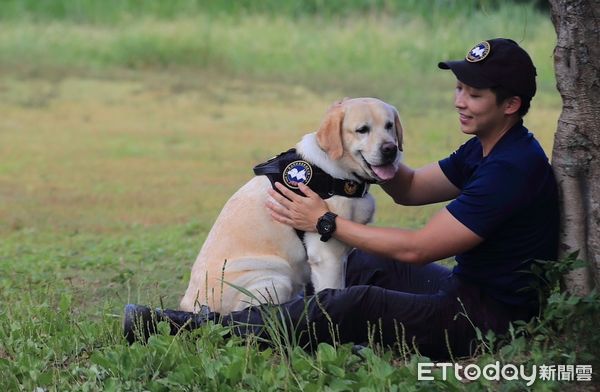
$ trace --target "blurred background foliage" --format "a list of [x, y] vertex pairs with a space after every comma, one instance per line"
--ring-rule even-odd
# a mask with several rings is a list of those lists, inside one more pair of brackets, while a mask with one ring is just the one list
[[109, 0], [100, 1], [86, 0], [3, 0], [1, 18], [5, 20], [27, 18], [33, 20], [67, 20], [78, 23], [113, 23], [129, 18], [150, 16], [162, 19], [171, 19], [182, 16], [188, 16], [200, 13], [217, 15], [222, 14], [240, 16], [251, 14], [267, 14], [273, 16], [283, 16], [295, 18], [316, 16], [329, 19], [369, 13], [406, 14], [419, 14], [433, 21], [436, 17], [451, 18], [461, 15], [469, 16], [478, 11], [492, 12], [509, 3], [531, 5], [540, 10], [548, 10], [549, 6], [545, 0], [372, 0], [262, 0], [258, 1], [246, 0]]
[[[0, 67], [46, 73], [57, 68], [93, 72], [110, 68], [170, 70], [182, 68], [209, 71], [223, 76], [298, 84], [323, 92], [335, 89], [346, 95], [373, 95], [394, 101], [409, 100], [423, 107], [434, 107], [445, 102], [446, 97], [437, 97], [433, 90], [448, 86], [448, 76], [437, 70], [437, 61], [463, 57], [467, 49], [480, 40], [502, 36], [519, 41], [531, 54], [538, 68], [538, 82], [542, 90], [553, 91], [555, 84], [551, 59], [554, 42], [548, 11], [541, 1], [451, 0], [309, 0], [305, 1], [131, 0], [45, 0], [4, 0], [0, 5], [2, 32], [0, 39]], [[422, 90], [431, 90], [433, 94], [422, 94]]]

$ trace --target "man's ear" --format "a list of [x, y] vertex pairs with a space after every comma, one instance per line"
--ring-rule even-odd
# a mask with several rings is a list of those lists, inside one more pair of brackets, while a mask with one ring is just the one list
[[398, 147], [399, 151], [403, 151], [403, 129], [400, 120], [398, 111], [394, 108], [394, 117], [395, 129], [398, 143]]
[[340, 159], [343, 155], [342, 132], [342, 128], [344, 116], [344, 109], [342, 103], [335, 103], [327, 112], [316, 134], [318, 145], [328, 154], [331, 159], [336, 160]]
[[504, 113], [508, 115], [511, 115], [517, 113], [521, 107], [522, 103], [521, 97], [517, 96], [513, 96], [508, 98], [507, 98], [504, 103], [505, 107]]

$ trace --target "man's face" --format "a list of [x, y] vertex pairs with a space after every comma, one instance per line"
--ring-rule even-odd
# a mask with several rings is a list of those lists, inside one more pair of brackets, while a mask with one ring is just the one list
[[491, 89], [478, 89], [467, 85], [457, 80], [455, 92], [455, 106], [459, 114], [459, 119], [461, 130], [465, 133], [470, 135], [485, 136], [502, 129], [506, 121], [505, 114], [505, 108], [503, 104], [498, 105], [496, 102], [496, 97]]

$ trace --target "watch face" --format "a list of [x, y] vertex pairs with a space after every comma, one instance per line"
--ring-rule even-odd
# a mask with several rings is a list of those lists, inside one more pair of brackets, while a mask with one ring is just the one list
[[331, 213], [327, 213], [319, 219], [317, 225], [317, 229], [318, 233], [322, 235], [321, 241], [327, 241], [331, 236], [334, 231], [335, 231], [336, 227], [335, 219], [337, 215]]
[[321, 241], [327, 241], [331, 235], [335, 230], [335, 219], [336, 215], [332, 213], [327, 213], [318, 219], [317, 226], [317, 231], [322, 235], [326, 236], [326, 240], [321, 237]]

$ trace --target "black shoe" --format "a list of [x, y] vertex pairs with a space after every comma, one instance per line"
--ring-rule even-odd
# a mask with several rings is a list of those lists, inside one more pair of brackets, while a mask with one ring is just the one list
[[156, 315], [149, 307], [133, 304], [125, 305], [123, 325], [124, 336], [130, 345], [137, 340], [145, 343], [150, 335], [156, 333], [156, 327], [158, 323], [156, 319]]
[[156, 333], [157, 324], [162, 321], [168, 321], [171, 327], [170, 334], [173, 335], [177, 334], [181, 329], [192, 330], [197, 328], [204, 324], [210, 318], [210, 311], [207, 306], [202, 306], [199, 313], [195, 313], [189, 312], [165, 309], [165, 310], [158, 309], [152, 310], [148, 307], [134, 304], [129, 304], [125, 306], [124, 313], [123, 329], [125, 338], [131, 345], [135, 340], [145, 343], [149, 336]]

